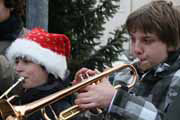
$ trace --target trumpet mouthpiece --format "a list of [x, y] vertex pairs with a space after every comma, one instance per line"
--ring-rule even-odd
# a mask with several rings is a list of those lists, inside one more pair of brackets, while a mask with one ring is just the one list
[[18, 81], [20, 82], [24, 80], [25, 78], [21, 76], [22, 77], [19, 77]]
[[147, 70], [151, 68], [152, 66], [152, 64], [150, 62], [146, 61], [142, 63], [140, 63], [140, 60], [138, 58], [134, 60], [131, 64], [134, 64], [135, 66], [135, 63], [142, 72]]
[[20, 77], [17, 81], [18, 82], [16, 82], [8, 89], [0, 96], [0, 100], [1, 99], [9, 94], [18, 84], [24, 80], [24, 77]]

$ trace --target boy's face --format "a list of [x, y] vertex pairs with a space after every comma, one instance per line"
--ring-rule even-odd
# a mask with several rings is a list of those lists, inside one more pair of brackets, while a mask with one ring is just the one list
[[149, 33], [144, 34], [146, 33], [139, 31], [135, 31], [137, 32], [131, 32], [130, 34], [132, 43], [131, 44], [132, 51], [133, 55], [140, 59], [140, 64], [148, 63], [152, 66], [159, 64], [161, 62], [167, 58], [168, 54], [168, 48], [166, 44], [161, 41], [160, 40], [155, 34]]
[[38, 64], [34, 64], [33, 62], [23, 59], [16, 59], [16, 70], [17, 74], [25, 78], [22, 85], [24, 87], [22, 88], [27, 88], [27, 89], [36, 87], [41, 85], [47, 82], [48, 77], [48, 73], [39, 65]]

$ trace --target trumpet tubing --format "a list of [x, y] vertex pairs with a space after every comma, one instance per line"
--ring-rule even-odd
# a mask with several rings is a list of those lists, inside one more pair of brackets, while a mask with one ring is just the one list
[[[126, 87], [130, 88], [133, 87], [135, 83], [137, 78], [137, 74], [136, 70], [133, 65], [125, 64], [123, 65], [116, 66], [105, 71], [101, 73], [91, 77], [86, 80], [79, 83], [70, 87], [59, 91], [46, 97], [40, 99], [30, 103], [23, 105], [19, 106], [13, 105], [8, 101], [4, 99], [1, 99], [0, 102], [0, 113], [4, 120], [5, 119], [11, 115], [16, 117], [19, 120], [23, 119], [25, 117], [23, 116], [28, 116], [28, 115], [41, 109], [66, 97], [70, 95], [91, 84], [95, 83], [104, 77], [116, 71], [121, 70], [125, 68], [130, 68], [132, 72], [134, 80], [134, 81]], [[78, 108], [76, 105], [71, 111], [65, 112], [61, 115], [59, 116], [64, 116], [59, 120], [64, 120], [67, 118], [74, 116], [74, 113], [76, 113], [80, 111], [76, 108]], [[71, 116], [72, 113], [73, 115]]]
[[[63, 111], [59, 114], [59, 120], [67, 120], [75, 116], [80, 113], [81, 113], [81, 109], [77, 106], [79, 105], [75, 105]], [[133, 65], [126, 64], [121, 66], [120, 66], [120, 69], [122, 69], [129, 67], [132, 71], [133, 75], [133, 81], [129, 84], [127, 84], [127, 88], [129, 89], [133, 87], [135, 84], [137, 80], [137, 74], [136, 70]], [[118, 70], [119, 66], [117, 67], [113, 68], [115, 69], [112, 68], [111, 70], [107, 71], [108, 75], [109, 74], [115, 71], [119, 70], [119, 68]], [[121, 88], [122, 87], [119, 83], [119, 85], [114, 86], [115, 89]], [[97, 108], [96, 110], [99, 114], [100, 112], [101, 114], [102, 110]], [[105, 72], [103, 76], [105, 76], [106, 72], [105, 70]]]
[[13, 89], [14, 88], [21, 82], [24, 80], [24, 77], [20, 77], [17, 81], [18, 82], [16, 82], [8, 89], [0, 96], [0, 99], [4, 98], [2, 97], [7, 97], [7, 96]]
[[[77, 106], [79, 105], [73, 105], [73, 106], [63, 111], [59, 114], [59, 119], [57, 120], [67, 120], [81, 113], [81, 109]], [[97, 108], [96, 111], [97, 113], [101, 113], [102, 111], [102, 110]], [[113, 88], [117, 89], [121, 87], [121, 85], [117, 85]]]
[[75, 105], [63, 111], [59, 114], [59, 120], [67, 120], [73, 117], [81, 112], [81, 111], [78, 106], [79, 105]]

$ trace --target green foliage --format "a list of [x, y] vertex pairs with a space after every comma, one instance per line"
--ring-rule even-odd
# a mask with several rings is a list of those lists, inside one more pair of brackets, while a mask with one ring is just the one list
[[111, 65], [112, 62], [118, 60], [118, 56], [123, 50], [122, 46], [123, 42], [127, 40], [126, 38], [121, 35], [126, 31], [124, 30], [116, 30], [112, 33], [113, 37], [108, 38], [106, 46], [100, 46], [100, 39], [103, 34], [104, 28], [103, 26], [107, 20], [112, 17], [117, 11], [119, 7], [119, 0], [99, 0], [99, 2], [96, 0], [50, 0], [49, 3], [50, 10], [49, 21], [49, 32], [61, 33], [69, 36], [71, 40], [72, 48], [71, 59], [69, 62], [69, 68], [73, 76], [81, 67], [86, 67], [94, 69], [94, 68], [103, 69], [105, 65]]
[[103, 46], [100, 46], [100, 48], [94, 52], [93, 53], [92, 55], [87, 58], [86, 57], [85, 63], [82, 64], [88, 67], [89, 68], [93, 68], [91, 69], [97, 68], [99, 70], [103, 70], [105, 65], [112, 67], [112, 62], [114, 61], [118, 61], [119, 59], [119, 55], [124, 51], [123, 47], [123, 43], [126, 42], [127, 42], [128, 38], [123, 35], [126, 31], [126, 29], [124, 28], [121, 30], [117, 29], [116, 31], [115, 29], [113, 33], [110, 33], [114, 36], [109, 38], [108, 37], [107, 44]]

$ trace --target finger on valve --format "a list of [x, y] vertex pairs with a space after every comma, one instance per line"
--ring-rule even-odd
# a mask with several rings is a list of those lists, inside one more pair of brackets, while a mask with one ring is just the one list
[[96, 73], [97, 72], [87, 68], [83, 68], [81, 69], [75, 74], [75, 78], [72, 83], [75, 84], [76, 84], [90, 77], [91, 76], [95, 75]]
[[83, 74], [89, 69], [85, 68], [81, 68], [78, 72], [76, 72], [74, 79], [72, 83], [72, 84], [76, 84], [80, 82], [81, 82], [82, 77], [82, 73]]

